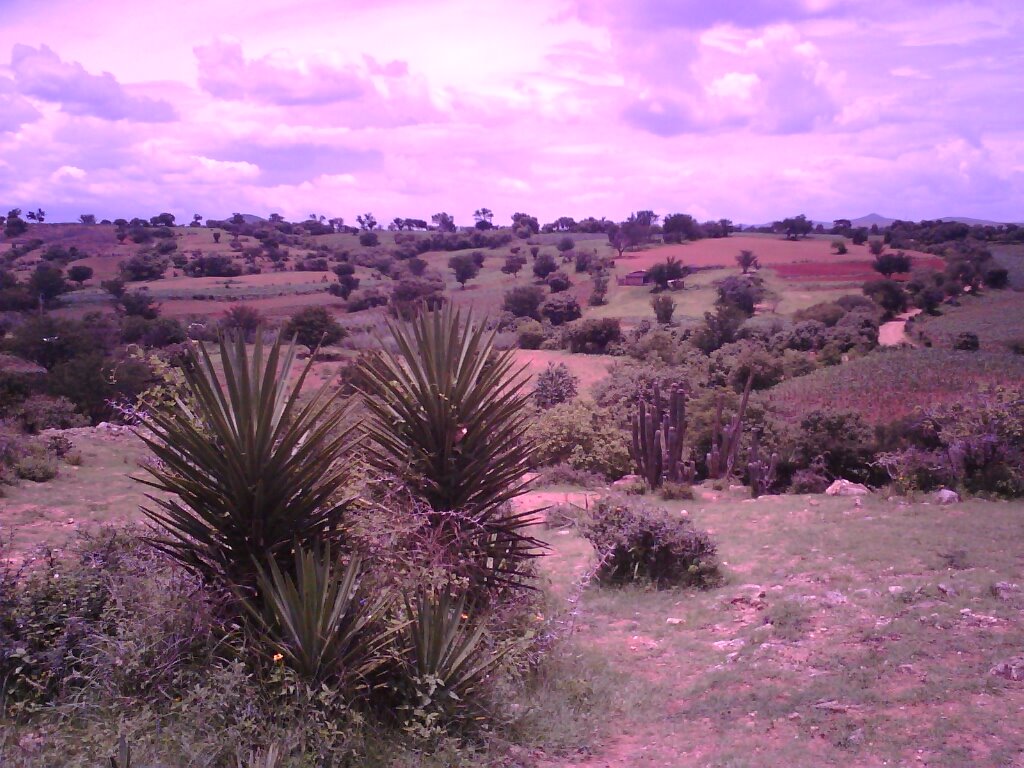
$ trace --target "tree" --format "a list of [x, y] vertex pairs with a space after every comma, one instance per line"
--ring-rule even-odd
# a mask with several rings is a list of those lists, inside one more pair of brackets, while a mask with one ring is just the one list
[[573, 285], [567, 273], [561, 270], [558, 270], [548, 276], [547, 281], [548, 286], [551, 293], [557, 293], [568, 290]]
[[43, 303], [47, 304], [69, 290], [61, 269], [47, 263], [39, 263], [28, 281], [29, 291]]
[[73, 265], [68, 270], [67, 275], [69, 279], [79, 284], [79, 288], [87, 280], [91, 279], [94, 273], [93, 269], [91, 267], [83, 265]]
[[567, 293], [559, 293], [550, 297], [541, 307], [541, 314], [550, 321], [552, 325], [560, 325], [578, 319], [582, 316], [582, 311], [575, 297]]
[[676, 307], [676, 301], [669, 295], [662, 294], [652, 297], [651, 302], [652, 309], [653, 309], [658, 323], [664, 325], [670, 324]]
[[890, 316], [905, 311], [907, 304], [907, 296], [900, 284], [888, 279], [880, 279], [866, 282], [863, 287], [864, 294], [873, 300]]
[[81, 214], [79, 217], [80, 223], [86, 225], [96, 225], [96, 216], [93, 214]]
[[543, 280], [559, 268], [553, 256], [548, 253], [543, 253], [538, 255], [533, 264], [533, 272], [538, 279]]
[[895, 253], [890, 252], [877, 254], [872, 265], [874, 270], [889, 278], [894, 274], [899, 273], [906, 273], [910, 271], [912, 264], [912, 259], [903, 251], [899, 251]]
[[204, 217], [198, 213], [194, 213], [192, 221], [190, 225], [192, 227], [202, 227], [202, 222]]
[[743, 249], [736, 257], [737, 264], [741, 267], [743, 275], [745, 275], [752, 269], [759, 269], [760, 267], [758, 257], [750, 250]]
[[680, 242], [684, 240], [696, 240], [701, 238], [702, 234], [699, 225], [692, 215], [676, 213], [667, 215], [664, 219], [662, 229], [665, 242]]
[[4, 233], [8, 238], [18, 237], [26, 232], [28, 228], [27, 224], [21, 217], [21, 209], [16, 208], [9, 211], [5, 220]]
[[35, 221], [42, 224], [45, 220], [46, 212], [40, 208], [35, 211], [29, 211], [26, 216], [28, 220]]
[[688, 268], [686, 267], [673, 257], [668, 257], [665, 262], [662, 262], [655, 265], [648, 271], [648, 277], [654, 284], [654, 291], [659, 291], [668, 289], [675, 281], [684, 279], [689, 272]]
[[120, 275], [126, 282], [137, 281], [147, 281], [161, 279], [169, 266], [169, 258], [150, 251], [141, 251], [120, 263]]
[[540, 226], [537, 218], [525, 213], [516, 212], [512, 215], [513, 231], [519, 237], [523, 239], [529, 238], [530, 236], [538, 234], [540, 230]]
[[540, 308], [545, 296], [542, 290], [535, 286], [518, 286], [511, 289], [504, 294], [503, 310], [517, 317], [528, 317], [537, 320], [541, 319]]
[[453, 255], [448, 262], [449, 267], [454, 273], [456, 279], [464, 290], [467, 282], [475, 277], [479, 274], [480, 268], [471, 254], [463, 253]]
[[124, 293], [119, 299], [119, 306], [127, 317], [138, 317], [148, 320], [156, 319], [159, 315], [160, 308], [155, 299], [147, 290], [143, 289]]
[[566, 236], [560, 239], [555, 248], [561, 253], [564, 254], [575, 249], [575, 243], [572, 237]]
[[525, 265], [527, 261], [526, 257], [518, 254], [507, 254], [505, 262], [501, 269], [503, 273], [517, 276], [518, 274]]
[[490, 209], [483, 207], [476, 210], [473, 214], [476, 228], [483, 230], [490, 229], [494, 226], [492, 222], [494, 214]]
[[778, 231], [784, 232], [787, 238], [795, 240], [808, 235], [813, 231], [814, 226], [813, 222], [807, 219], [806, 215], [801, 214], [794, 217], [790, 217], [776, 223], [774, 228]]
[[871, 240], [868, 244], [869, 252], [876, 257], [880, 256], [885, 249], [886, 246], [883, 240]]
[[868, 232], [867, 228], [862, 227], [853, 231], [850, 236], [851, 242], [855, 245], [862, 245], [868, 241]]
[[368, 231], [372, 231], [379, 225], [373, 213], [368, 212], [357, 216], [357, 221], [361, 229]]
[[359, 243], [364, 247], [376, 247], [379, 243], [379, 237], [375, 231], [367, 229], [359, 235]]
[[442, 308], [446, 302], [444, 291], [444, 283], [439, 280], [413, 277], [399, 280], [392, 289], [388, 311], [394, 317], [410, 320], [425, 308], [429, 310], [436, 310]]
[[160, 226], [173, 227], [175, 223], [175, 217], [173, 214], [165, 212], [151, 218], [150, 222], [152, 226]]
[[546, 369], [537, 374], [533, 394], [534, 401], [539, 408], [545, 410], [575, 398], [578, 392], [579, 378], [572, 375], [565, 363], [557, 363], [549, 362]]
[[284, 334], [289, 337], [295, 337], [298, 343], [308, 348], [311, 353], [319, 346], [330, 346], [342, 340], [347, 334], [344, 328], [338, 324], [326, 308], [317, 306], [310, 306], [296, 312], [289, 320], [284, 329]]
[[749, 316], [753, 315], [756, 306], [764, 297], [763, 281], [755, 276], [748, 277], [730, 276], [719, 282], [717, 286], [718, 295], [717, 304], [736, 307]]
[[836, 239], [832, 241], [831, 246], [834, 251], [837, 255], [844, 255], [848, 253], [848, 249], [844, 239]]
[[449, 214], [445, 212], [440, 212], [432, 215], [431, 220], [440, 232], [456, 232], [456, 227], [453, 217]]

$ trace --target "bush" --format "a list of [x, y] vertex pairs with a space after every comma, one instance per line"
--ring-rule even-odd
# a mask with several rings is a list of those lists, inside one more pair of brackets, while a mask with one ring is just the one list
[[550, 321], [552, 325], [557, 326], [581, 318], [582, 312], [577, 300], [572, 296], [564, 293], [551, 296], [541, 307], [541, 314]]
[[870, 470], [869, 465], [874, 455], [874, 435], [858, 413], [828, 410], [815, 410], [808, 413], [802, 418], [796, 438], [798, 466], [811, 467], [817, 459], [821, 463], [824, 473], [834, 478], [863, 480], [868, 478]]
[[533, 268], [534, 275], [540, 280], [545, 280], [551, 274], [557, 270], [558, 266], [553, 256], [547, 253], [543, 253], [535, 257]]
[[620, 341], [622, 337], [620, 322], [618, 318], [589, 318], [572, 322], [565, 330], [565, 338], [571, 352], [589, 354], [603, 354], [607, 351], [609, 346]]
[[296, 312], [289, 320], [283, 330], [283, 335], [289, 338], [294, 337], [298, 343], [306, 347], [311, 351], [320, 346], [329, 346], [339, 343], [347, 334], [347, 330], [337, 323], [327, 309], [317, 306], [310, 306]]
[[790, 488], [790, 492], [796, 494], [818, 494], [823, 493], [831, 483], [830, 479], [819, 471], [810, 468], [798, 469], [793, 475]]
[[866, 282], [863, 287], [864, 294], [872, 299], [889, 315], [894, 315], [905, 311], [907, 307], [907, 295], [900, 284], [890, 279], [880, 279]]
[[597, 499], [590, 513], [583, 518], [580, 528], [582, 535], [591, 543], [601, 560], [597, 575], [603, 583], [618, 584], [634, 581], [648, 581], [660, 588], [675, 586], [706, 586], [716, 583], [719, 578], [716, 547], [708, 534], [697, 530], [689, 519], [638, 500], [612, 497]]
[[14, 465], [15, 475], [19, 478], [39, 483], [46, 482], [56, 477], [58, 473], [57, 464], [53, 457], [42, 451], [33, 451], [17, 461]]
[[16, 408], [15, 413], [24, 430], [29, 433], [35, 433], [47, 429], [63, 429], [88, 426], [88, 419], [76, 410], [74, 403], [64, 397], [53, 397], [45, 395], [31, 395]]
[[534, 387], [534, 401], [539, 408], [547, 409], [575, 398], [578, 390], [579, 379], [571, 374], [564, 363], [549, 363], [545, 370], [537, 374]]
[[365, 247], [375, 247], [379, 245], [379, 237], [375, 231], [364, 231], [359, 236], [359, 244]]
[[170, 263], [167, 257], [153, 252], [141, 251], [120, 263], [120, 278], [126, 282], [158, 280], [162, 278]]
[[651, 305], [656, 317], [657, 322], [663, 325], [667, 325], [671, 323], [676, 306], [674, 299], [670, 296], [665, 294], [660, 294], [651, 298]]
[[564, 271], [559, 270], [549, 275], [546, 282], [551, 293], [559, 293], [568, 290], [572, 285], [570, 278]]
[[660, 498], [667, 501], [680, 500], [693, 500], [695, 497], [692, 486], [684, 483], [680, 483], [669, 481], [665, 481], [657, 492]]
[[592, 401], [576, 399], [554, 406], [536, 415], [531, 423], [529, 434], [537, 443], [539, 463], [548, 465], [567, 464], [574, 469], [596, 473], [613, 480], [628, 474], [633, 469], [628, 447], [629, 434], [617, 426], [609, 410], [596, 406]]
[[534, 286], [517, 286], [504, 293], [503, 310], [517, 317], [528, 317], [538, 321], [541, 319], [540, 308], [545, 299], [545, 295], [541, 288]]
[[517, 335], [517, 344], [521, 349], [528, 350], [533, 350], [540, 349], [547, 337], [544, 327], [538, 322], [534, 320], [530, 320], [518, 326]]
[[978, 335], [972, 332], [963, 332], [957, 335], [953, 343], [953, 349], [960, 351], [978, 351], [980, 348], [980, 343]]

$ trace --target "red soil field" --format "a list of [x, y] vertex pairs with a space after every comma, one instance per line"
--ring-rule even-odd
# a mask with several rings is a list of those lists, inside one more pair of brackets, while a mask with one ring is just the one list
[[[786, 279], [800, 282], [821, 281], [839, 281], [862, 282], [880, 277], [879, 273], [872, 268], [871, 263], [862, 260], [854, 261], [816, 261], [782, 264], [775, 264], [771, 267], [778, 276]], [[939, 270], [945, 265], [939, 257], [921, 255], [914, 258], [914, 267], [926, 267]], [[909, 275], [898, 275], [895, 279], [907, 279]]]

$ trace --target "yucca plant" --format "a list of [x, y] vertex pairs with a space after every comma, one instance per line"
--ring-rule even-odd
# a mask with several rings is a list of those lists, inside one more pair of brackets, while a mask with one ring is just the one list
[[190, 347], [183, 373], [189, 397], [177, 397], [173, 403], [142, 411], [140, 435], [158, 461], [145, 467], [150, 476], [139, 481], [169, 496], [146, 495], [154, 505], [143, 510], [160, 531], [152, 540], [157, 547], [206, 580], [237, 590], [255, 587], [257, 563], [271, 558], [286, 564], [294, 546], [309, 548], [316, 541], [338, 540], [348, 500], [344, 494], [348, 471], [344, 461], [357, 442], [352, 426], [345, 427], [346, 413], [325, 386], [302, 406], [298, 397], [312, 364], [312, 356], [293, 383], [288, 381], [297, 352], [294, 340], [287, 347], [279, 334], [267, 348], [259, 332], [251, 352], [241, 337], [218, 339], [221, 374], [205, 344]]
[[467, 597], [420, 590], [412, 600], [406, 597], [406, 608], [409, 619], [403, 630], [402, 671], [407, 703], [403, 706], [414, 728], [428, 731], [466, 715], [473, 708], [474, 697], [487, 677], [495, 671], [505, 657], [517, 648], [518, 642], [507, 642], [496, 648], [488, 648], [484, 642], [486, 629], [482, 621], [466, 614]]
[[363, 360], [364, 397], [370, 416], [366, 428], [369, 465], [385, 474], [399, 478], [435, 511], [430, 520], [439, 531], [447, 530], [448, 544], [476, 563], [480, 579], [489, 582], [520, 582], [529, 558], [538, 555], [543, 545], [523, 530], [534, 521], [531, 512], [512, 512], [508, 502], [526, 491], [526, 474], [535, 460], [536, 448], [526, 435], [528, 427], [528, 380], [509, 351], [499, 352], [493, 346], [494, 334], [448, 306], [438, 311], [420, 313], [410, 322], [388, 321], [396, 352], [380, 349]]
[[387, 594], [365, 595], [358, 591], [360, 560], [354, 557], [344, 569], [333, 560], [329, 545], [308, 550], [296, 548], [293, 573], [282, 572], [276, 561], [270, 560], [267, 569], [260, 567], [258, 575], [259, 602], [241, 596], [246, 610], [255, 621], [266, 641], [265, 646], [313, 686], [330, 679], [340, 684], [347, 695], [355, 694], [382, 661], [380, 650], [390, 635], [379, 624], [391, 604]]

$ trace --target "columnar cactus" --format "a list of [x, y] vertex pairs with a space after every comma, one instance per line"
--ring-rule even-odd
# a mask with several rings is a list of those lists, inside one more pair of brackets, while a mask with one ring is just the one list
[[779, 457], [778, 453], [773, 452], [767, 464], [761, 457], [759, 452], [760, 446], [761, 431], [756, 429], [753, 433], [747, 468], [751, 487], [752, 497], [756, 498], [766, 492], [774, 483], [776, 479]]
[[632, 435], [631, 454], [640, 474], [651, 489], [660, 487], [665, 479], [674, 482], [692, 482], [695, 470], [693, 461], [683, 461], [683, 446], [686, 428], [685, 392], [679, 387], [673, 385], [666, 404], [662, 398], [659, 385], [655, 382], [653, 406], [641, 401], [632, 423]]
[[751, 371], [745, 386], [737, 413], [727, 426], [721, 422], [724, 403], [720, 397], [717, 402], [712, 432], [712, 442], [711, 451], [705, 455], [709, 478], [716, 479], [726, 478], [732, 475], [742, 435], [743, 421], [753, 382], [753, 371]]

